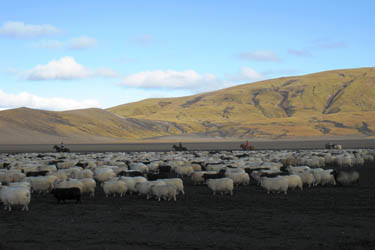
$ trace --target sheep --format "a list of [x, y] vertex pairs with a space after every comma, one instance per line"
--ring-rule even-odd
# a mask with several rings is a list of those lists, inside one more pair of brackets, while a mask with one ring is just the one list
[[160, 180], [165, 182], [166, 184], [173, 185], [175, 186], [177, 190], [177, 194], [181, 192], [184, 196], [185, 192], [184, 194], [184, 189], [183, 180], [179, 178], [173, 178], [169, 179], [160, 179]]
[[205, 181], [205, 182], [210, 179], [220, 179], [225, 177], [225, 169], [221, 169], [218, 173], [211, 174], [213, 173], [210, 171], [208, 173], [204, 173], [202, 176], [202, 177]]
[[233, 183], [238, 186], [238, 185], [242, 184], [243, 185], [249, 185], [250, 182], [250, 178], [248, 174], [246, 173], [232, 173], [226, 176], [233, 180]]
[[280, 178], [283, 178], [287, 180], [288, 184], [288, 189], [294, 189], [298, 187], [301, 191], [303, 188], [303, 184], [301, 178], [297, 175], [290, 175], [286, 176], [280, 176]]
[[228, 178], [221, 178], [219, 179], [209, 179], [207, 182], [208, 187], [213, 191], [213, 195], [217, 194], [215, 193], [217, 192], [221, 192], [221, 194], [229, 192], [231, 196], [232, 194], [233, 196], [233, 188], [234, 184], [232, 179]]
[[82, 170], [79, 175], [78, 178], [79, 179], [89, 178], [93, 178], [94, 177], [94, 173], [89, 169], [84, 169], [86, 170]]
[[216, 171], [200, 171], [192, 173], [191, 178], [192, 181], [194, 185], [201, 184], [203, 184], [205, 181], [203, 177], [203, 174], [216, 174]]
[[138, 171], [144, 174], [145, 173], [148, 171], [148, 167], [145, 164], [141, 163], [131, 163], [129, 166], [130, 170], [133, 170]]
[[282, 192], [284, 192], [284, 194], [287, 194], [288, 187], [288, 183], [287, 179], [286, 179], [281, 176], [279, 177], [271, 178], [265, 177], [261, 177], [260, 182], [260, 186], [267, 190], [267, 194], [269, 194], [273, 191], [275, 191], [279, 193]]
[[95, 195], [96, 182], [95, 181], [93, 178], [83, 178], [78, 180], [83, 184], [83, 188], [82, 193], [86, 194], [86, 193], [90, 195], [92, 197], [96, 196]]
[[94, 174], [96, 180], [101, 183], [107, 181], [113, 177], [117, 176], [116, 175], [116, 174], [112, 169], [108, 168], [102, 168], [94, 171], [95, 175]]
[[54, 188], [51, 192], [57, 200], [57, 203], [60, 203], [60, 200], [62, 200], [64, 204], [66, 199], [67, 200], [75, 199], [77, 204], [81, 202], [81, 193], [80, 189], [75, 187], [70, 187], [72, 188]]
[[336, 183], [333, 173], [334, 170], [330, 169], [326, 170], [324, 170], [322, 174], [321, 185], [323, 186], [327, 184], [336, 185]]
[[33, 177], [42, 176], [46, 176], [49, 171], [45, 171], [45, 170], [43, 171], [30, 171], [26, 173], [26, 177]]
[[124, 181], [107, 181], [102, 184], [103, 186], [103, 190], [106, 196], [107, 197], [112, 194], [113, 194], [114, 197], [117, 194], [121, 195], [119, 196], [121, 197], [126, 194], [128, 188]]
[[357, 184], [359, 183], [359, 173], [356, 171], [349, 172], [343, 171], [335, 171], [334, 170], [333, 175], [336, 181], [336, 183], [343, 186]]
[[129, 193], [132, 194], [133, 192], [137, 192], [137, 188], [136, 190], [135, 185], [138, 183], [147, 182], [147, 180], [146, 178], [137, 176], [138, 177], [122, 177], [124, 176], [118, 178], [119, 181], [124, 181], [122, 182], [126, 183]]
[[194, 171], [192, 167], [190, 166], [177, 166], [175, 169], [175, 174], [176, 172], [177, 176], [191, 176], [191, 175]]
[[310, 186], [314, 185], [315, 180], [314, 175], [310, 172], [303, 172], [299, 173], [296, 173], [296, 175], [298, 175], [301, 179], [303, 184], [307, 185], [308, 187], [312, 187]]
[[[30, 192], [31, 190], [31, 184], [28, 182], [12, 182], [14, 183], [9, 183], [8, 186], [11, 187], [22, 187], [28, 189]], [[1, 188], [1, 184], [0, 182], [0, 186]]]
[[31, 198], [31, 196], [30, 192], [27, 188], [19, 187], [13, 187], [1, 186], [0, 189], [0, 199], [4, 204], [4, 210], [9, 210], [9, 213], [12, 209], [12, 206], [17, 205], [22, 205], [22, 211], [24, 210], [28, 211], [29, 210], [28, 206], [30, 202]]
[[135, 186], [135, 188], [139, 194], [140, 195], [146, 195], [146, 197], [147, 201], [150, 197], [151, 187], [153, 181], [149, 181], [147, 182], [137, 183]]
[[152, 194], [156, 196], [159, 202], [161, 199], [161, 198], [169, 200], [173, 198], [175, 202], [176, 201], [177, 187], [173, 185], [165, 184], [167, 185], [153, 185], [151, 186], [151, 190]]
[[298, 166], [292, 167], [294, 166], [289, 166], [285, 169], [291, 174], [303, 173], [303, 172], [311, 170], [312, 169], [308, 166]]
[[56, 176], [40, 176], [36, 177], [28, 177], [24, 180], [28, 181], [31, 185], [33, 193], [34, 191], [40, 193], [47, 193], [51, 191], [54, 186], [54, 182], [58, 179], [57, 178]]
[[54, 188], [70, 188], [75, 187], [80, 189], [81, 193], [82, 193], [84, 189], [84, 185], [80, 180], [76, 179], [68, 179], [66, 180], [57, 180], [56, 179]]

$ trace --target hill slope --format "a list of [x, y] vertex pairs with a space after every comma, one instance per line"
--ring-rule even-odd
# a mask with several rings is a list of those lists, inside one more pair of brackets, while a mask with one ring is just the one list
[[[264, 137], [315, 136], [334, 135], [374, 135], [375, 125], [374, 113], [375, 109], [375, 68], [352, 69], [329, 71], [302, 76], [286, 77], [241, 85], [226, 89], [186, 97], [176, 98], [148, 99], [143, 101], [122, 105], [107, 110], [123, 117], [188, 123], [195, 133], [210, 135], [245, 137], [247, 136]], [[191, 132], [188, 128], [186, 132]]]
[[201, 137], [262, 138], [269, 138], [357, 136], [375, 136], [375, 68], [362, 68], [358, 69], [336, 70], [301, 76], [287, 77], [240, 85], [222, 90], [184, 97], [175, 98], [148, 99], [143, 101], [117, 106], [106, 110], [98, 109], [90, 109], [56, 112], [22, 108], [11, 110], [0, 111], [0, 144], [15, 143], [57, 143], [61, 140], [67, 143], [117, 142], [125, 140], [176, 135]]
[[47, 111], [24, 108], [0, 111], [0, 144], [15, 143], [59, 143], [61, 139], [69, 143], [82, 143], [101, 142], [105, 141], [112, 142], [120, 141], [119, 140], [139, 138], [140, 133], [146, 137], [160, 136], [172, 133], [178, 129], [178, 125], [166, 122], [156, 122], [147, 120], [127, 118], [122, 118], [105, 110], [99, 109], [88, 109], [58, 112]]

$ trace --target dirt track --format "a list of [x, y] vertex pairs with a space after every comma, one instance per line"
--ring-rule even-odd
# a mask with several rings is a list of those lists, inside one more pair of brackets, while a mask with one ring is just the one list
[[212, 196], [206, 186], [194, 186], [185, 178], [185, 196], [178, 196], [177, 202], [166, 202], [148, 201], [135, 196], [105, 198], [102, 191], [98, 189], [95, 199], [84, 198], [81, 204], [70, 203], [58, 205], [52, 196], [33, 196], [29, 212], [15, 211], [11, 213], [0, 210], [0, 249], [93, 249], [247, 249], [375, 249], [375, 180], [375, 166], [360, 167], [361, 181], [359, 186], [349, 187], [324, 187], [306, 188], [302, 191], [290, 191], [287, 195], [279, 194], [268, 195], [260, 188], [252, 185], [235, 189], [234, 196]]
[[[250, 143], [258, 150], [268, 149], [270, 150], [291, 149], [323, 149], [327, 142], [337, 143], [342, 145], [343, 149], [356, 148], [375, 148], [375, 139], [335, 140], [330, 140], [268, 140], [262, 141], [258, 140]], [[166, 142], [161, 141], [159, 142], [144, 142], [130, 143], [108, 144], [70, 144], [64, 145], [67, 147], [73, 152], [106, 152], [139, 151], [167, 151], [172, 150], [172, 145], [178, 143]], [[240, 150], [239, 145], [245, 141], [221, 141], [199, 142], [183, 142], [182, 140], [184, 146], [186, 146], [188, 150]], [[0, 144], [0, 152], [52, 152], [53, 144]]]

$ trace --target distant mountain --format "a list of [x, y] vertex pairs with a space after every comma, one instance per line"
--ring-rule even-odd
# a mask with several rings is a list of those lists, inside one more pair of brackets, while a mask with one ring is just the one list
[[57, 143], [61, 140], [72, 143], [116, 142], [135, 139], [169, 136], [183, 136], [233, 138], [283, 138], [306, 137], [369, 136], [375, 136], [375, 67], [329, 71], [301, 76], [286, 77], [241, 85], [216, 91], [186, 97], [150, 99], [118, 106], [106, 110], [98, 109], [88, 109], [58, 112], [46, 111], [23, 108], [0, 111], [0, 144], [13, 143]]
[[141, 135], [147, 137], [159, 136], [172, 133], [178, 129], [179, 125], [172, 123], [161, 121], [153, 121], [140, 119], [124, 118], [118, 116], [105, 110], [99, 109], [87, 109], [59, 112], [45, 111], [26, 108], [19, 108], [17, 109], [0, 111], [0, 144], [15, 143], [59, 143], [61, 140], [70, 143], [83, 143], [116, 142], [122, 141], [128, 139], [138, 139]]
[[370, 136], [375, 135], [375, 68], [361, 68], [357, 69], [335, 70], [301, 76], [285, 77], [241, 85], [217, 91], [179, 98], [148, 99], [143, 101], [122, 105], [107, 110], [123, 117], [129, 117], [141, 119], [169, 121], [179, 123], [188, 123], [189, 127], [184, 127], [186, 133], [199, 133], [216, 136], [253, 137], [282, 138], [298, 136], [330, 136], [353, 135]]

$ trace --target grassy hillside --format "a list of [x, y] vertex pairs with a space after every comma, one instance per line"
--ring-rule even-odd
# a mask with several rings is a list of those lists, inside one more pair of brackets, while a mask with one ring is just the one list
[[105, 110], [99, 109], [89, 109], [60, 112], [55, 112], [22, 108], [17, 109], [0, 111], [0, 144], [9, 143], [55, 143], [61, 140], [72, 143], [80, 143], [110, 141], [117, 141], [120, 139], [138, 139], [141, 135], [145, 137], [151, 137], [171, 134], [179, 130], [179, 125], [172, 123], [159, 121], [159, 122], [131, 118], [127, 119], [122, 118]]
[[375, 101], [375, 68], [354, 69], [330, 71], [300, 76], [286, 77], [241, 85], [226, 89], [186, 97], [176, 98], [148, 99], [143, 101], [122, 105], [107, 110], [123, 117], [153, 120], [160, 120], [172, 122], [189, 124], [194, 133], [201, 133], [222, 136], [233, 136], [278, 137], [340, 135], [374, 135], [375, 125], [374, 121]]
[[235, 138], [274, 138], [350, 136], [375, 136], [375, 67], [355, 69], [330, 71], [302, 76], [287, 77], [240, 85], [222, 90], [184, 97], [176, 98], [149, 99], [138, 102], [122, 105], [105, 110], [99, 109], [89, 109], [60, 112], [43, 111], [24, 108], [0, 111], [0, 144], [9, 143], [55, 143], [61, 140], [72, 143], [111, 142], [154, 137], [177, 135], [194, 135], [198, 138], [206, 137]]

